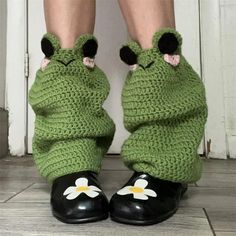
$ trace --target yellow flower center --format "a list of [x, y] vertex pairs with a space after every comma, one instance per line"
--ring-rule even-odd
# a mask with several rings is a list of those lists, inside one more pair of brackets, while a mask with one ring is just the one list
[[89, 187], [87, 186], [79, 186], [81, 187], [77, 187], [76, 190], [78, 192], [89, 190]]
[[129, 190], [132, 192], [136, 193], [140, 193], [144, 192], [144, 189], [139, 187], [131, 187]]

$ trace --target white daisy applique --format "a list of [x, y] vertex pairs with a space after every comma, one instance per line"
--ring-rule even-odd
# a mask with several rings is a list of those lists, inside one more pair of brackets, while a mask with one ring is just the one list
[[75, 181], [75, 185], [77, 186], [71, 186], [66, 189], [63, 194], [64, 196], [67, 195], [66, 197], [68, 200], [72, 200], [79, 196], [81, 193], [85, 193], [88, 196], [92, 198], [93, 198], [99, 195], [99, 191], [100, 193], [101, 191], [102, 190], [97, 187], [92, 185], [88, 186], [88, 179], [86, 178], [79, 178]]
[[156, 192], [151, 189], [146, 189], [144, 188], [148, 185], [148, 181], [147, 181], [143, 179], [139, 179], [135, 181], [134, 186], [126, 186], [118, 191], [117, 194], [122, 195], [133, 194], [133, 197], [136, 199], [144, 200], [148, 200], [148, 196], [154, 197], [158, 197], [157, 196]]

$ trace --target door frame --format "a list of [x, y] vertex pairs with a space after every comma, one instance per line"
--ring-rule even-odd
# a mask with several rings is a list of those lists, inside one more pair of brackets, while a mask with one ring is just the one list
[[8, 135], [9, 150], [11, 155], [23, 156], [26, 152], [27, 148], [26, 146], [27, 134], [27, 91], [27, 77], [25, 73], [25, 69], [27, 65], [27, 58], [25, 57], [27, 48], [27, 0], [7, 0], [7, 42], [6, 77], [6, 108], [9, 112], [9, 137]]
[[206, 153], [207, 157], [212, 158], [227, 159], [227, 146], [226, 135], [225, 118], [224, 95], [224, 84], [222, 72], [221, 45], [220, 0], [213, 0], [201, 1], [199, 0], [200, 25], [201, 45], [200, 44], [201, 51], [202, 77], [205, 84], [206, 90], [206, 95], [208, 106], [208, 118], [207, 123], [205, 129], [205, 137]]

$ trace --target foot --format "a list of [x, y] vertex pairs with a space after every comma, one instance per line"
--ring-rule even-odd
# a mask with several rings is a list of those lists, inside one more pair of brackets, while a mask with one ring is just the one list
[[165, 220], [172, 216], [176, 212], [178, 208], [181, 197], [187, 189], [187, 184], [175, 183], [155, 178], [147, 174], [135, 172], [126, 184], [116, 193], [112, 197], [110, 201], [110, 215], [112, 220], [122, 223], [130, 224], [135, 225], [149, 225], [157, 223]]
[[108, 201], [105, 195], [101, 189], [100, 185], [97, 179], [97, 175], [93, 172], [89, 171], [83, 171], [76, 173], [70, 174], [57, 178], [53, 183], [51, 193], [51, 202], [52, 214], [59, 220], [65, 223], [81, 223], [92, 222], [102, 220], [108, 218]]

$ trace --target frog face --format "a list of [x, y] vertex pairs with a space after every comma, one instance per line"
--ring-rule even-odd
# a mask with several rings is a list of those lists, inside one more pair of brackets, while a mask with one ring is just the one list
[[178, 68], [180, 59], [182, 39], [180, 35], [175, 30], [171, 29], [165, 30], [164, 29], [154, 34], [152, 41], [152, 48], [148, 49], [141, 49], [140, 45], [133, 41], [123, 46], [120, 50], [120, 56], [121, 60], [125, 62], [129, 67], [134, 77], [136, 73], [137, 74], [143, 74], [147, 75], [147, 73], [162, 73], [163, 70], [170, 70], [170, 68], [174, 70]]
[[57, 71], [61, 73], [68, 73], [72, 75], [81, 72], [86, 75], [89, 71], [97, 69], [94, 62], [95, 54], [96, 56], [98, 46], [97, 41], [94, 36], [90, 35], [83, 35], [79, 37], [76, 41], [74, 49], [61, 49], [59, 39], [54, 35], [46, 33], [41, 41], [41, 47], [43, 54], [44, 52], [45, 57], [41, 65], [41, 70], [46, 73], [53, 70], [55, 74]]

